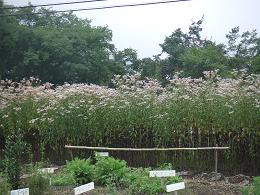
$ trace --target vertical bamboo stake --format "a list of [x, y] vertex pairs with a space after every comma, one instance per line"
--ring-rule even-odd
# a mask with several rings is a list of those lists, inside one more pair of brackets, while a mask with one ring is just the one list
[[69, 152], [71, 159], [72, 161], [73, 159], [73, 154], [71, 149], [70, 148]]
[[[215, 171], [216, 175], [218, 171], [218, 153], [216, 148], [215, 150]], [[217, 147], [218, 147], [217, 143], [216, 146]]]

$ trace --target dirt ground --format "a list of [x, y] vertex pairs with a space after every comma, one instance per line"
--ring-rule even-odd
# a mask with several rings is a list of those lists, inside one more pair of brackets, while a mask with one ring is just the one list
[[[186, 189], [181, 191], [180, 192], [179, 190], [177, 195], [241, 195], [240, 191], [242, 187], [241, 185], [237, 184], [233, 184], [227, 183], [224, 181], [211, 182], [205, 181], [201, 181], [190, 179], [185, 179], [184, 181], [186, 185]], [[107, 189], [100, 187], [96, 187], [95, 189], [87, 193], [84, 193], [84, 195], [128, 195], [126, 194], [128, 193], [123, 190], [121, 190], [114, 194], [113, 193], [109, 193]], [[51, 192], [52, 195], [72, 195], [73, 193], [73, 189], [65, 189], [59, 188], [61, 189], [53, 189]], [[167, 194], [175, 194], [173, 193], [164, 193]]]
[[[205, 181], [188, 180], [184, 181], [187, 183], [187, 188], [191, 190], [192, 192], [190, 195], [232, 195], [239, 195], [241, 194], [240, 190], [241, 191], [242, 186], [238, 184], [233, 184], [227, 183], [223, 181], [211, 182]], [[188, 193], [187, 195], [189, 195]]]

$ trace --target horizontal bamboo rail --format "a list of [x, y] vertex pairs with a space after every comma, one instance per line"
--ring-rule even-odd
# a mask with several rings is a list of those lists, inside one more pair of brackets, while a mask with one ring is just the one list
[[72, 149], [81, 149], [94, 150], [111, 151], [172, 151], [189, 150], [222, 150], [229, 149], [229, 147], [206, 147], [188, 148], [115, 148], [103, 147], [99, 147], [81, 146], [77, 146], [65, 145], [65, 148]]

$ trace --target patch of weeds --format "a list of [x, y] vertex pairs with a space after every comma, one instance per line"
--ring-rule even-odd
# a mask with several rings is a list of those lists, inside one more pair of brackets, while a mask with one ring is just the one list
[[128, 194], [133, 194], [148, 195], [154, 195], [158, 194], [163, 193], [163, 189], [161, 187], [161, 182], [159, 178], [150, 178], [149, 175], [149, 170], [147, 169], [137, 169], [135, 170], [130, 172], [128, 175], [127, 182], [128, 180], [128, 190], [127, 188]]
[[50, 178], [49, 174], [41, 172], [40, 169], [41, 168], [43, 168], [38, 164], [34, 165], [31, 165], [29, 168], [30, 172], [30, 176], [27, 183], [30, 190], [30, 195], [41, 195], [45, 194], [49, 191], [50, 187]]
[[74, 160], [67, 162], [64, 172], [67, 173], [72, 173], [74, 176], [76, 183], [80, 185], [88, 183], [92, 181], [93, 179], [94, 167], [91, 163], [90, 159], [83, 159], [75, 158]]
[[6, 176], [2, 173], [0, 173], [0, 194], [3, 195], [8, 195], [8, 191], [11, 189], [10, 186], [10, 185], [7, 180]]
[[256, 176], [258, 177], [254, 177], [253, 180], [253, 191], [255, 194], [256, 195], [260, 195], [260, 176]]
[[[128, 194], [132, 194], [132, 195], [136, 194], [145, 195], [154, 195], [163, 194], [165, 191], [164, 187], [167, 185], [180, 182], [182, 181], [182, 178], [177, 176], [164, 178], [164, 186], [162, 186], [161, 179], [156, 177], [151, 178], [149, 175], [150, 168], [145, 168], [147, 169], [138, 168], [140, 169], [131, 170], [125, 179], [128, 186], [127, 187]], [[172, 169], [172, 167], [168, 167], [168, 166], [164, 168], [166, 169]], [[160, 168], [160, 170], [163, 169], [163, 168]]]
[[124, 179], [127, 174], [129, 170], [127, 167], [126, 162], [122, 160], [115, 159], [111, 157], [105, 157], [97, 156], [96, 159], [97, 161], [95, 165], [95, 181], [99, 184], [104, 185], [108, 185], [114, 183], [117, 187], [120, 186], [124, 185]]
[[242, 188], [241, 191], [242, 195], [260, 195], [260, 176], [256, 176], [258, 177], [253, 177], [253, 181], [252, 186], [247, 186]]
[[172, 170], [173, 168], [173, 167], [172, 163], [165, 163], [161, 165], [158, 167], [158, 170]]
[[167, 177], [166, 180], [165, 184], [168, 185], [170, 184], [182, 182], [182, 178], [178, 176], [174, 176], [172, 177]]
[[70, 172], [61, 172], [55, 175], [51, 178], [51, 185], [56, 186], [75, 186], [77, 182], [76, 181], [74, 174]]
[[13, 132], [11, 135], [7, 136], [4, 154], [5, 159], [4, 160], [4, 165], [7, 178], [12, 187], [12, 189], [18, 189], [19, 186], [20, 188], [20, 183], [21, 169], [22, 171], [21, 165], [21, 161], [22, 157], [25, 153], [27, 145], [25, 141], [23, 140], [23, 136], [20, 131], [20, 130]]

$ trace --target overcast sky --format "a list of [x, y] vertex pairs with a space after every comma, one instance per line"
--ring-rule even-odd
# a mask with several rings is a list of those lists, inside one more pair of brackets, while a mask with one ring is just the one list
[[[113, 42], [119, 50], [130, 47], [137, 50], [139, 57], [151, 57], [161, 52], [160, 43], [163, 43], [165, 37], [170, 35], [175, 29], [180, 28], [186, 33], [192, 21], [196, 21], [204, 15], [203, 32], [203, 36], [209, 38], [219, 43], [225, 43], [225, 36], [232, 27], [239, 26], [242, 31], [256, 29], [260, 34], [260, 0], [190, 0], [192, 1], [165, 4], [123, 8], [119, 8], [102, 10], [75, 12], [79, 17], [91, 19], [94, 26], [102, 26], [107, 25], [113, 31]], [[58, 10], [84, 8], [103, 6], [136, 3], [159, 1], [160, 0], [108, 0], [105, 2], [97, 2], [82, 4], [54, 6], [53, 9]], [[29, 0], [33, 5], [48, 3], [75, 1], [76, 0]], [[28, 5], [28, 0], [3, 0], [7, 4], [18, 6]]]

